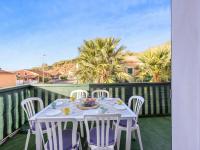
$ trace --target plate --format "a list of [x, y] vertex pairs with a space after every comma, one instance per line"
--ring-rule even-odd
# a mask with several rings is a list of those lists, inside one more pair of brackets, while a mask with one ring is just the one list
[[61, 101], [57, 101], [56, 103], [56, 107], [57, 106], [61, 105], [65, 102]]
[[45, 115], [50, 116], [55, 116], [60, 114], [62, 112], [60, 110], [52, 109], [50, 110], [45, 113]]
[[120, 110], [125, 110], [126, 109], [125, 105], [121, 105], [115, 104], [114, 107], [115, 109]]
[[115, 100], [115, 98], [106, 98], [104, 99], [110, 101], [111, 100]]

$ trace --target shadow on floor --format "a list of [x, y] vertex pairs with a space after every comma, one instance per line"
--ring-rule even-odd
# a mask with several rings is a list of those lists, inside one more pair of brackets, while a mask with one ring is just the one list
[[[144, 150], [170, 150], [171, 148], [171, 118], [169, 117], [155, 117], [151, 118], [139, 118], [139, 124], [140, 126], [142, 139]], [[23, 150], [25, 144], [26, 134], [17, 134], [1, 146], [0, 145], [0, 150]], [[28, 150], [35, 150], [35, 137], [31, 136]], [[135, 140], [137, 141], [132, 140], [131, 147], [132, 150], [139, 150], [139, 145], [137, 139]], [[121, 141], [120, 150], [124, 150], [125, 148], [125, 133], [122, 133]], [[82, 144], [85, 140], [86, 139], [82, 139]], [[85, 146], [82, 150], [86, 150]]]

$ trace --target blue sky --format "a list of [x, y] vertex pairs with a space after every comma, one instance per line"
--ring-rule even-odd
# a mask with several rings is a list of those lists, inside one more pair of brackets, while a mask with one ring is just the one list
[[57, 61], [72, 58], [78, 56], [78, 52], [77, 48], [83, 43], [83, 40], [92, 39], [98, 37], [108, 37], [113, 36], [121, 39], [121, 44], [126, 46], [127, 50], [136, 51], [142, 51], [147, 48], [170, 40], [171, 24], [170, 20], [171, 15], [170, 8], [170, 0], [8, 0], [10, 1], [2, 0], [0, 4], [0, 68], [7, 70], [15, 70], [25, 68], [30, 68], [34, 66], [38, 66], [42, 64], [42, 55], [47, 54], [44, 59], [46, 63], [51, 64]]

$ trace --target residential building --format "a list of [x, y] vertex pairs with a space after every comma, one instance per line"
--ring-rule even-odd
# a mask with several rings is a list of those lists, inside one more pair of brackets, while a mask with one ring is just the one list
[[17, 79], [17, 85], [23, 84], [27, 84], [32, 83], [30, 84], [34, 83], [38, 83], [39, 81], [39, 74], [29, 70], [24, 69], [22, 70], [15, 71], [15, 72]]
[[12, 86], [16, 86], [16, 77], [15, 73], [10, 72], [0, 69], [0, 88]]
[[125, 69], [126, 72], [133, 76], [136, 75], [137, 72], [141, 63], [138, 59], [138, 57], [136, 56], [126, 56], [124, 61]]

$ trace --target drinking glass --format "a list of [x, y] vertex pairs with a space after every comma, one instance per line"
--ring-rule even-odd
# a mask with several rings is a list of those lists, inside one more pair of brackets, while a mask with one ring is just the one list
[[56, 101], [52, 102], [51, 107], [54, 109], [56, 109], [56, 102], [54, 102]]

